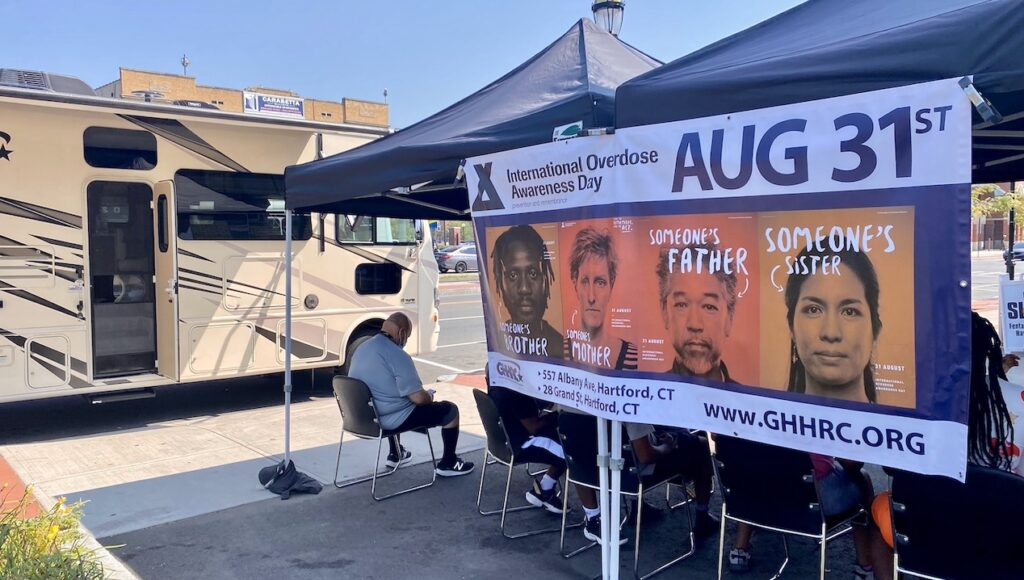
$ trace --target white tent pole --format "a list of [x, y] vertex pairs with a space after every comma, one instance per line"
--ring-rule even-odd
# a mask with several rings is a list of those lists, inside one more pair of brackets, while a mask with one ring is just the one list
[[600, 532], [602, 540], [601, 546], [602, 578], [610, 579], [609, 522], [609, 511], [608, 460], [609, 454], [608, 423], [606, 419], [598, 417], [597, 421], [598, 439], [598, 455], [597, 459], [599, 479], [598, 503], [600, 508], [601, 526]]
[[[620, 544], [620, 521], [621, 484], [622, 456], [622, 427], [620, 421], [611, 420], [611, 457], [609, 462], [611, 505], [610, 511], [612, 516], [608, 545], [610, 550], [610, 579], [617, 580], [619, 576]], [[642, 498], [638, 498], [638, 510], [642, 504]]]
[[286, 466], [290, 459], [290, 410], [292, 387], [291, 365], [292, 341], [292, 242], [293, 211], [288, 208], [285, 213], [285, 295], [285, 346], [284, 369], [285, 415], [284, 449]]

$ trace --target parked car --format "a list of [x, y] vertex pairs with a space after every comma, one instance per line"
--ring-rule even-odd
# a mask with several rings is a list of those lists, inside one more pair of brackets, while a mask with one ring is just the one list
[[457, 249], [461, 246], [451, 245], [440, 248], [435, 248], [434, 255], [436, 261], [439, 267], [439, 271], [443, 273], [449, 270], [443, 266], [444, 257]]
[[[1024, 242], [1015, 242], [1012, 249], [1013, 257], [1014, 261], [1020, 260], [1024, 260]], [[1009, 251], [1004, 251], [1003, 256], [1004, 262], [1008, 257]]]
[[477, 249], [475, 244], [465, 244], [454, 251], [442, 255], [443, 261], [439, 261], [439, 269], [443, 272], [449, 270], [453, 270], [460, 273], [472, 270], [474, 271], [478, 269], [477, 260]]

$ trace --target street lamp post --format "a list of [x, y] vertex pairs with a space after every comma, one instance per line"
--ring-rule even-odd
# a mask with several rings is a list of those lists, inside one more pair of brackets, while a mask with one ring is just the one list
[[[1006, 268], [1008, 276], [1011, 281], [1015, 279], [1014, 247], [1015, 243], [1015, 209], [1012, 204], [1009, 211], [1008, 238], [1009, 245], [1006, 254]], [[1016, 182], [1011, 180], [1010, 189], [1011, 194], [1016, 193]]]
[[187, 76], [187, 67], [191, 64], [189, 59], [188, 58], [184, 53], [180, 61], [180, 62], [183, 67], [183, 76]]
[[625, 0], [594, 0], [592, 7], [595, 22], [612, 35], [618, 36], [621, 28], [625, 4]]

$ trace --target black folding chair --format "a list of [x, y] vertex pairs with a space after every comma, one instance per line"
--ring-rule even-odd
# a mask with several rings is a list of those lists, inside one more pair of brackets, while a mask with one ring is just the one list
[[718, 578], [722, 578], [725, 552], [725, 525], [728, 519], [782, 534], [785, 558], [772, 580], [779, 578], [789, 561], [788, 534], [812, 538], [820, 543], [820, 578], [824, 580], [827, 542], [849, 531], [851, 521], [858, 517], [864, 517], [864, 510], [859, 507], [847, 513], [825, 519], [813, 477], [813, 467], [808, 453], [731, 437], [717, 436], [715, 440], [715, 471], [723, 497], [718, 566]]
[[[600, 488], [597, 464], [597, 422], [594, 416], [568, 412], [559, 412], [558, 428], [567, 464], [566, 482], [598, 490]], [[635, 578], [645, 580], [694, 555], [696, 547], [694, 541], [692, 516], [688, 508], [690, 546], [687, 552], [668, 561], [643, 574], [639, 571], [643, 502], [644, 493], [659, 486], [681, 481], [677, 476], [660, 481], [645, 483], [643, 478], [638, 475], [635, 458], [629, 439], [623, 436], [623, 456], [625, 463], [621, 475], [620, 495], [631, 498], [636, 502], [635, 519], [634, 558], [633, 569]], [[569, 553], [565, 552], [565, 534], [568, 502], [564, 500], [560, 548], [563, 557], [570, 558], [596, 545], [593, 541]], [[613, 514], [616, 523], [619, 519], [619, 514]]]
[[[424, 427], [412, 431], [426, 435], [430, 450], [432, 466], [432, 478], [430, 482], [378, 497], [375, 490], [377, 479], [391, 475], [398, 470], [399, 464], [384, 472], [378, 472], [383, 440], [407, 431], [381, 429], [379, 418], [369, 389], [363, 381], [346, 376], [336, 375], [332, 384], [342, 417], [341, 434], [339, 441], [338, 452], [334, 482], [335, 487], [342, 488], [372, 480], [371, 494], [374, 499], [379, 501], [431, 486], [436, 480], [436, 459], [428, 430]], [[377, 452], [372, 475], [349, 482], [339, 483], [338, 474], [340, 470], [341, 456], [344, 439], [346, 432], [362, 439], [376, 439], [378, 443]]]
[[[528, 465], [528, 462], [522, 460], [516, 456], [500, 413], [492, 398], [484, 391], [474, 389], [474, 396], [480, 418], [487, 437], [487, 445], [485, 449], [477, 500], [478, 513], [485, 516], [501, 514], [500, 528], [504, 537], [514, 539], [560, 531], [558, 527], [527, 531], [514, 534], [506, 532], [506, 517], [508, 513], [538, 508], [530, 504], [509, 508], [508, 504], [513, 468], [519, 465]], [[492, 457], [491, 463], [500, 463], [508, 468], [502, 505], [501, 509], [489, 510], [482, 509], [482, 498], [487, 466]]]
[[1008, 472], [986, 467], [970, 465], [967, 470], [965, 483], [941, 476], [928, 476], [899, 471], [893, 472], [891, 487], [891, 518], [895, 548], [894, 565], [896, 572], [931, 579], [989, 579], [1021, 577], [1017, 551], [1024, 543], [1024, 478]]

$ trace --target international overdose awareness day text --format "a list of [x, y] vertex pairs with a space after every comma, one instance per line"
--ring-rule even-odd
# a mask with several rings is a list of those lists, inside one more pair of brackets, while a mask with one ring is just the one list
[[609, 419], [696, 428], [828, 455], [963, 479], [966, 465], [970, 314], [969, 261], [970, 103], [954, 79], [728, 115], [619, 130], [614, 135], [580, 138], [469, 159], [466, 166], [481, 267], [491, 383]]

